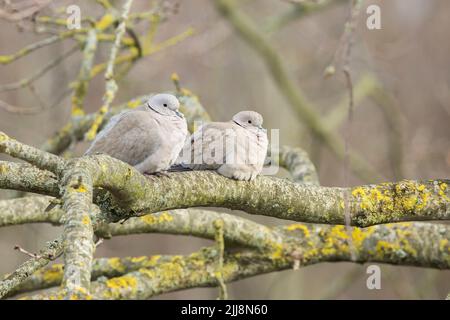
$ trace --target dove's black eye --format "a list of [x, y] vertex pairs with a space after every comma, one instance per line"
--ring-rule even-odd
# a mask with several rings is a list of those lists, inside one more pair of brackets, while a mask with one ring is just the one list
[[248, 123], [251, 124], [253, 122], [250, 120], [248, 120]]
[[165, 107], [167, 107], [167, 104], [165, 103], [162, 105]]

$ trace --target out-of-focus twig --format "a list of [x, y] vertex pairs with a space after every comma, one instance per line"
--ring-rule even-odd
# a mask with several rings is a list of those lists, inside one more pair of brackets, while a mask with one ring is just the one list
[[112, 5], [109, 0], [96, 0], [96, 2], [102, 6], [106, 9], [107, 9], [107, 10], [112, 8]]
[[126, 25], [128, 18], [129, 13], [133, 0], [127, 0], [124, 4], [121, 17], [120, 22], [116, 30], [115, 41], [111, 49], [109, 58], [105, 74], [105, 78], [106, 82], [105, 87], [105, 93], [103, 97], [103, 104], [99, 111], [97, 116], [92, 125], [91, 129], [87, 132], [86, 136], [87, 140], [93, 140], [96, 135], [100, 125], [103, 121], [104, 116], [109, 110], [111, 104], [115, 97], [116, 92], [118, 88], [117, 84], [114, 78], [114, 71], [115, 61], [121, 45], [121, 40], [126, 30]]
[[0, 100], [0, 108], [10, 113], [15, 113], [24, 115], [27, 114], [35, 114], [43, 110], [41, 109], [43, 108], [34, 106], [32, 107], [25, 107], [12, 105], [4, 101]]
[[0, 9], [0, 18], [12, 22], [16, 22], [29, 17], [33, 15], [47, 6], [53, 1], [51, 0], [33, 0], [31, 1], [27, 0], [14, 4], [9, 4], [7, 8], [11, 11], [7, 13], [7, 10]]
[[26, 87], [44, 75], [53, 68], [58, 65], [73, 54], [78, 51], [79, 48], [77, 44], [70, 49], [48, 63], [45, 66], [33, 73], [28, 77], [18, 81], [0, 86], [0, 92], [15, 90]]
[[292, 5], [289, 9], [282, 13], [278, 15], [270, 17], [267, 19], [263, 26], [264, 30], [269, 33], [274, 33], [280, 30], [292, 22], [296, 20], [309, 14], [321, 11], [323, 9], [328, 8], [334, 5], [344, 2], [348, 0], [323, 0], [321, 1], [309, 1], [299, 2]]
[[[364, 74], [355, 84], [353, 92], [354, 92], [354, 108], [357, 108], [361, 104], [362, 100], [366, 98], [371, 96], [374, 91], [377, 90], [378, 86], [380, 85], [376, 78], [370, 74]], [[347, 93], [346, 95], [332, 110], [328, 112], [324, 119], [325, 125], [332, 130], [336, 130], [344, 121], [348, 115], [348, 111], [349, 97]]]
[[406, 177], [403, 158], [404, 158], [403, 127], [402, 115], [398, 109], [393, 98], [389, 94], [380, 84], [373, 91], [370, 96], [380, 108], [383, 116], [388, 127], [389, 156], [391, 165], [393, 169], [395, 179], [398, 180]]
[[219, 286], [219, 298], [217, 299], [223, 300], [227, 300], [228, 298], [227, 290], [225, 282], [223, 277], [224, 255], [225, 250], [224, 233], [224, 224], [223, 220], [219, 219], [214, 221], [214, 227], [216, 230], [215, 238], [217, 250], [217, 254], [218, 258], [216, 271], [215, 272], [215, 276], [218, 282]]
[[92, 28], [88, 33], [87, 40], [83, 52], [83, 57], [80, 70], [72, 98], [72, 115], [83, 115], [84, 111], [83, 104], [90, 78], [90, 71], [91, 71], [97, 47], [97, 33], [96, 29]]
[[23, 48], [17, 52], [11, 55], [0, 55], [0, 64], [8, 64], [16, 60], [29, 54], [34, 51], [62, 40], [67, 39], [73, 36], [78, 33], [82, 33], [83, 29], [78, 30], [74, 29], [76, 30], [71, 30], [63, 32], [59, 34], [37, 42], [29, 45]]

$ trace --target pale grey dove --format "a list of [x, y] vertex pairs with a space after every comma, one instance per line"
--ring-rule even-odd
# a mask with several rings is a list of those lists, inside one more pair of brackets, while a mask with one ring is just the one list
[[[262, 170], [267, 151], [268, 143], [266, 130], [262, 126], [263, 122], [263, 118], [259, 113], [252, 111], [242, 111], [233, 116], [232, 120], [228, 122], [212, 122], [204, 125], [191, 135], [190, 139], [187, 140], [182, 153], [177, 161], [182, 167], [194, 170], [215, 170], [220, 174], [227, 177], [238, 180], [253, 180]], [[173, 167], [173, 171], [181, 170], [180, 165]]]
[[142, 173], [157, 173], [168, 169], [176, 160], [188, 136], [187, 125], [185, 118], [178, 110], [179, 102], [176, 97], [170, 94], [157, 94], [149, 98], [145, 104], [140, 106], [135, 109], [123, 111], [119, 114], [112, 117], [105, 127], [99, 133], [85, 154], [96, 154], [101, 153], [109, 155], [133, 166]]

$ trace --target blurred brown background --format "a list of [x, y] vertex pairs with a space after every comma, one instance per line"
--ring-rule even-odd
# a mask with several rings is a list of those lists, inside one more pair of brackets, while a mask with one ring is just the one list
[[[449, 178], [450, 158], [450, 28], [450, 2], [445, 0], [392, 0], [388, 1], [365, 1], [359, 21], [352, 53], [351, 68], [355, 84], [363, 74], [370, 72], [380, 80], [393, 99], [395, 108], [400, 111], [403, 154], [404, 178], [418, 179], [433, 178]], [[196, 30], [194, 35], [172, 47], [138, 61], [125, 78], [121, 81], [116, 103], [150, 92], [173, 90], [170, 74], [177, 71], [183, 85], [197, 94], [213, 118], [217, 120], [227, 120], [237, 111], [245, 108], [256, 110], [264, 116], [266, 129], [279, 128], [281, 144], [299, 146], [312, 153], [322, 184], [328, 186], [344, 186], [343, 164], [308, 133], [289, 104], [279, 92], [262, 61], [217, 12], [209, 0], [180, 1], [179, 12], [160, 27], [156, 35], [156, 43], [192, 27]], [[366, 267], [347, 263], [324, 263], [294, 271], [286, 271], [256, 277], [228, 285], [230, 297], [242, 299], [314, 299], [318, 298], [419, 299], [444, 298], [450, 290], [450, 272], [416, 268], [382, 265], [382, 290], [366, 289]], [[347, 94], [344, 78], [340, 73], [329, 79], [323, 78], [323, 70], [331, 63], [349, 13], [348, 2], [339, 1], [335, 5], [291, 22], [276, 32], [268, 35], [273, 46], [278, 50], [292, 78], [314, 104], [317, 111], [326, 116]], [[396, 180], [388, 155], [389, 127], [379, 107], [371, 99], [364, 99], [355, 110], [349, 146], [367, 159], [386, 180]], [[12, 114], [0, 109], [0, 130], [21, 141], [38, 147], [70, 119], [70, 95], [56, 106], [33, 115]], [[96, 256], [122, 256], [189, 253], [210, 242], [196, 238], [160, 235], [140, 235], [116, 238], [104, 242], [97, 250]], [[42, 105], [50, 105], [78, 74], [80, 57], [77, 53], [34, 84], [36, 95], [26, 89], [0, 93], [0, 99], [16, 106], [31, 107], [42, 101]], [[12, 249], [17, 243], [30, 251], [37, 251], [44, 243], [59, 234], [59, 228], [42, 225], [28, 225], [0, 229], [0, 275], [11, 271], [27, 258]], [[0, 85], [22, 79], [73, 45], [69, 40], [42, 49], [9, 65], [0, 66]], [[261, 28], [279, 15], [293, 8], [290, 2], [278, 0], [241, 0], [241, 7]], [[0, 20], [0, 55], [13, 53], [28, 44], [48, 36], [20, 31], [16, 24]], [[104, 80], [101, 74], [91, 84], [85, 105], [90, 113], [99, 108], [104, 90]], [[162, 298], [201, 298], [214, 299], [217, 295], [217, 288], [187, 290], [162, 296]], [[382, 30], [367, 30], [365, 9], [370, 3], [381, 6]], [[73, 1], [58, 1], [57, 6], [76, 4], [91, 16], [98, 17], [103, 11], [94, 1]], [[96, 62], [105, 61], [108, 56], [110, 43], [102, 44]], [[135, 1], [131, 11], [145, 11], [151, 1]], [[272, 225], [286, 222], [234, 213]], [[352, 175], [349, 184], [354, 185], [363, 182]], [[344, 122], [336, 133], [344, 137]], [[79, 154], [87, 147], [84, 143], [75, 151]], [[122, 1], [113, 1], [117, 8], [121, 8]], [[7, 197], [8, 193], [1, 190], [0, 197]]]

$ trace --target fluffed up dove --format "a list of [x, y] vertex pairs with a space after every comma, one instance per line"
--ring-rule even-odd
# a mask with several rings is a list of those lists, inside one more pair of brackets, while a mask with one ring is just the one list
[[204, 125], [191, 135], [190, 139], [187, 140], [179, 160], [177, 160], [178, 165], [172, 167], [170, 171], [178, 171], [184, 168], [195, 170], [215, 170], [222, 175], [237, 180], [253, 180], [262, 170], [268, 147], [268, 141], [266, 129], [262, 128], [263, 118], [259, 113], [252, 111], [241, 111], [233, 116], [232, 120], [228, 122], [212, 122]]
[[140, 172], [152, 174], [167, 170], [176, 160], [188, 136], [187, 124], [183, 114], [179, 112], [179, 100], [171, 94], [156, 94], [148, 99], [146, 103], [132, 110], [126, 110], [113, 117], [99, 133], [85, 154], [107, 154], [133, 166]]

